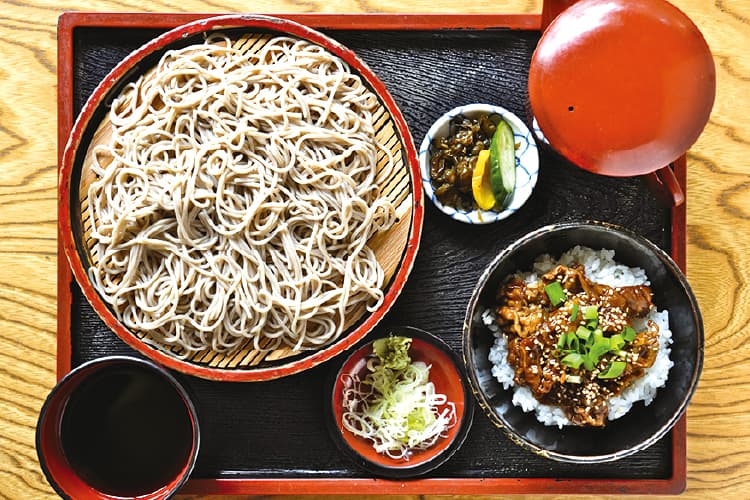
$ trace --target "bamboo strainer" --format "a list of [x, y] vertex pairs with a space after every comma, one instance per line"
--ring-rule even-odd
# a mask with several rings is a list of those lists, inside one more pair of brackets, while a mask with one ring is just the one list
[[[413, 265], [421, 233], [423, 215], [422, 190], [415, 149], [403, 116], [384, 85], [354, 53], [323, 34], [291, 21], [265, 16], [222, 16], [198, 21], [176, 28], [153, 40], [131, 54], [113, 69], [99, 85], [87, 102], [74, 126], [64, 153], [60, 177], [60, 220], [63, 245], [74, 275], [88, 301], [107, 326], [129, 345], [153, 360], [181, 372], [209, 379], [233, 381], [263, 381], [289, 375], [311, 368], [352, 346], [372, 329], [390, 308], [403, 287]], [[344, 333], [333, 343], [316, 350], [293, 350], [289, 348], [255, 349], [251, 340], [231, 352], [202, 351], [190, 354], [178, 348], [156, 348], [146, 342], [148, 334], [130, 331], [120, 323], [92, 285], [86, 271], [98, 258], [91, 235], [92, 222], [88, 217], [87, 187], [95, 180], [89, 159], [95, 146], [106, 142], [112, 134], [112, 127], [106, 115], [107, 105], [123, 86], [145, 71], [147, 79], [150, 66], [167, 50], [196, 43], [213, 30], [230, 33], [235, 47], [245, 51], [257, 51], [272, 37], [280, 34], [301, 38], [319, 45], [345, 61], [378, 98], [379, 108], [374, 116], [376, 137], [392, 154], [394, 167], [389, 176], [375, 176], [381, 191], [396, 207], [398, 222], [389, 229], [372, 237], [369, 243], [385, 273], [385, 299], [377, 311], [367, 312], [363, 305], [347, 316]], [[378, 173], [387, 160], [386, 154], [380, 151], [378, 158]]]

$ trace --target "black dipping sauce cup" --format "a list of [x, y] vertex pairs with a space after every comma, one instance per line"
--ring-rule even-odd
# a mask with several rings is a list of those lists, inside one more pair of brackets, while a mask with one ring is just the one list
[[140, 499], [161, 499], [171, 497], [187, 480], [195, 464], [199, 447], [199, 426], [195, 408], [184, 388], [170, 373], [152, 362], [133, 357], [114, 356], [97, 359], [79, 366], [66, 375], [53, 389], [42, 408], [37, 426], [36, 445], [40, 464], [50, 484], [63, 498], [80, 499], [86, 498], [105, 499], [136, 497]]

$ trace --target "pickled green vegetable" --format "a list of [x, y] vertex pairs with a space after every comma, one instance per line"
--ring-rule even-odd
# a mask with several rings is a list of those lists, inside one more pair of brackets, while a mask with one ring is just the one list
[[502, 208], [507, 207], [511, 200], [513, 192], [515, 188], [516, 168], [515, 159], [515, 145], [513, 133], [509, 124], [502, 119], [497, 125], [495, 132], [492, 137], [490, 145], [490, 177], [493, 194], [496, 200], [496, 206]]

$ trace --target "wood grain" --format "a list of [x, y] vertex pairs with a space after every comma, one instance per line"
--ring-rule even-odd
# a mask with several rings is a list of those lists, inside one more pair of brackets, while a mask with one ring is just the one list
[[[38, 411], [55, 380], [56, 320], [56, 22], [63, 10], [132, 11], [144, 10], [182, 12], [242, 12], [252, 5], [255, 12], [541, 12], [541, 0], [518, 0], [465, 2], [457, 0], [347, 0], [339, 2], [275, 0], [246, 1], [232, 0], [161, 0], [145, 3], [135, 0], [104, 0], [0, 1], [0, 221], [0, 265], [4, 271], [0, 277], [0, 498], [55, 498], [38, 465], [33, 437]], [[746, 128], [750, 91], [750, 3], [746, 0], [673, 0], [700, 28], [713, 51], [717, 68], [718, 93], [710, 122], [688, 156], [688, 275], [702, 308], [706, 330], [706, 358], [701, 382], [688, 412], [688, 479], [687, 498], [745, 498], [750, 472], [750, 344], [745, 341], [750, 332], [750, 303], [746, 300], [750, 278], [750, 163], [750, 130]]]

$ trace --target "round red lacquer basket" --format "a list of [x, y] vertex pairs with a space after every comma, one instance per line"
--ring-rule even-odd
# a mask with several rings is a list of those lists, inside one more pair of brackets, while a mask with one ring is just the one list
[[[204, 19], [181, 26], [154, 39], [129, 55], [108, 74], [85, 104], [73, 128], [64, 152], [59, 178], [59, 212], [62, 244], [75, 278], [85, 296], [104, 323], [128, 345], [156, 362], [180, 372], [208, 379], [227, 381], [264, 381], [290, 375], [312, 368], [354, 345], [378, 324], [399, 295], [413, 266], [421, 234], [423, 219], [422, 187], [416, 151], [406, 121], [383, 83], [354, 52], [319, 32], [292, 21], [267, 16], [247, 15], [231, 15]], [[384, 300], [376, 310], [347, 319], [347, 330], [333, 343], [317, 350], [295, 351], [291, 349], [255, 350], [251, 344], [229, 353], [201, 352], [183, 357], [180, 353], [156, 348], [144, 342], [144, 334], [132, 332], [122, 325], [92, 285], [87, 272], [95, 257], [92, 253], [88, 236], [91, 225], [85, 213], [86, 191], [93, 177], [85, 165], [84, 159], [99, 137], [107, 106], [125, 84], [146, 72], [166, 50], [200, 42], [206, 34], [218, 31], [230, 33], [232, 37], [251, 37], [270, 34], [291, 36], [317, 44], [347, 63], [377, 97], [380, 109], [377, 114], [376, 135], [386, 144], [395, 161], [393, 175], [379, 181], [381, 190], [396, 206], [398, 221], [392, 228], [373, 237], [369, 242], [385, 272]]]

